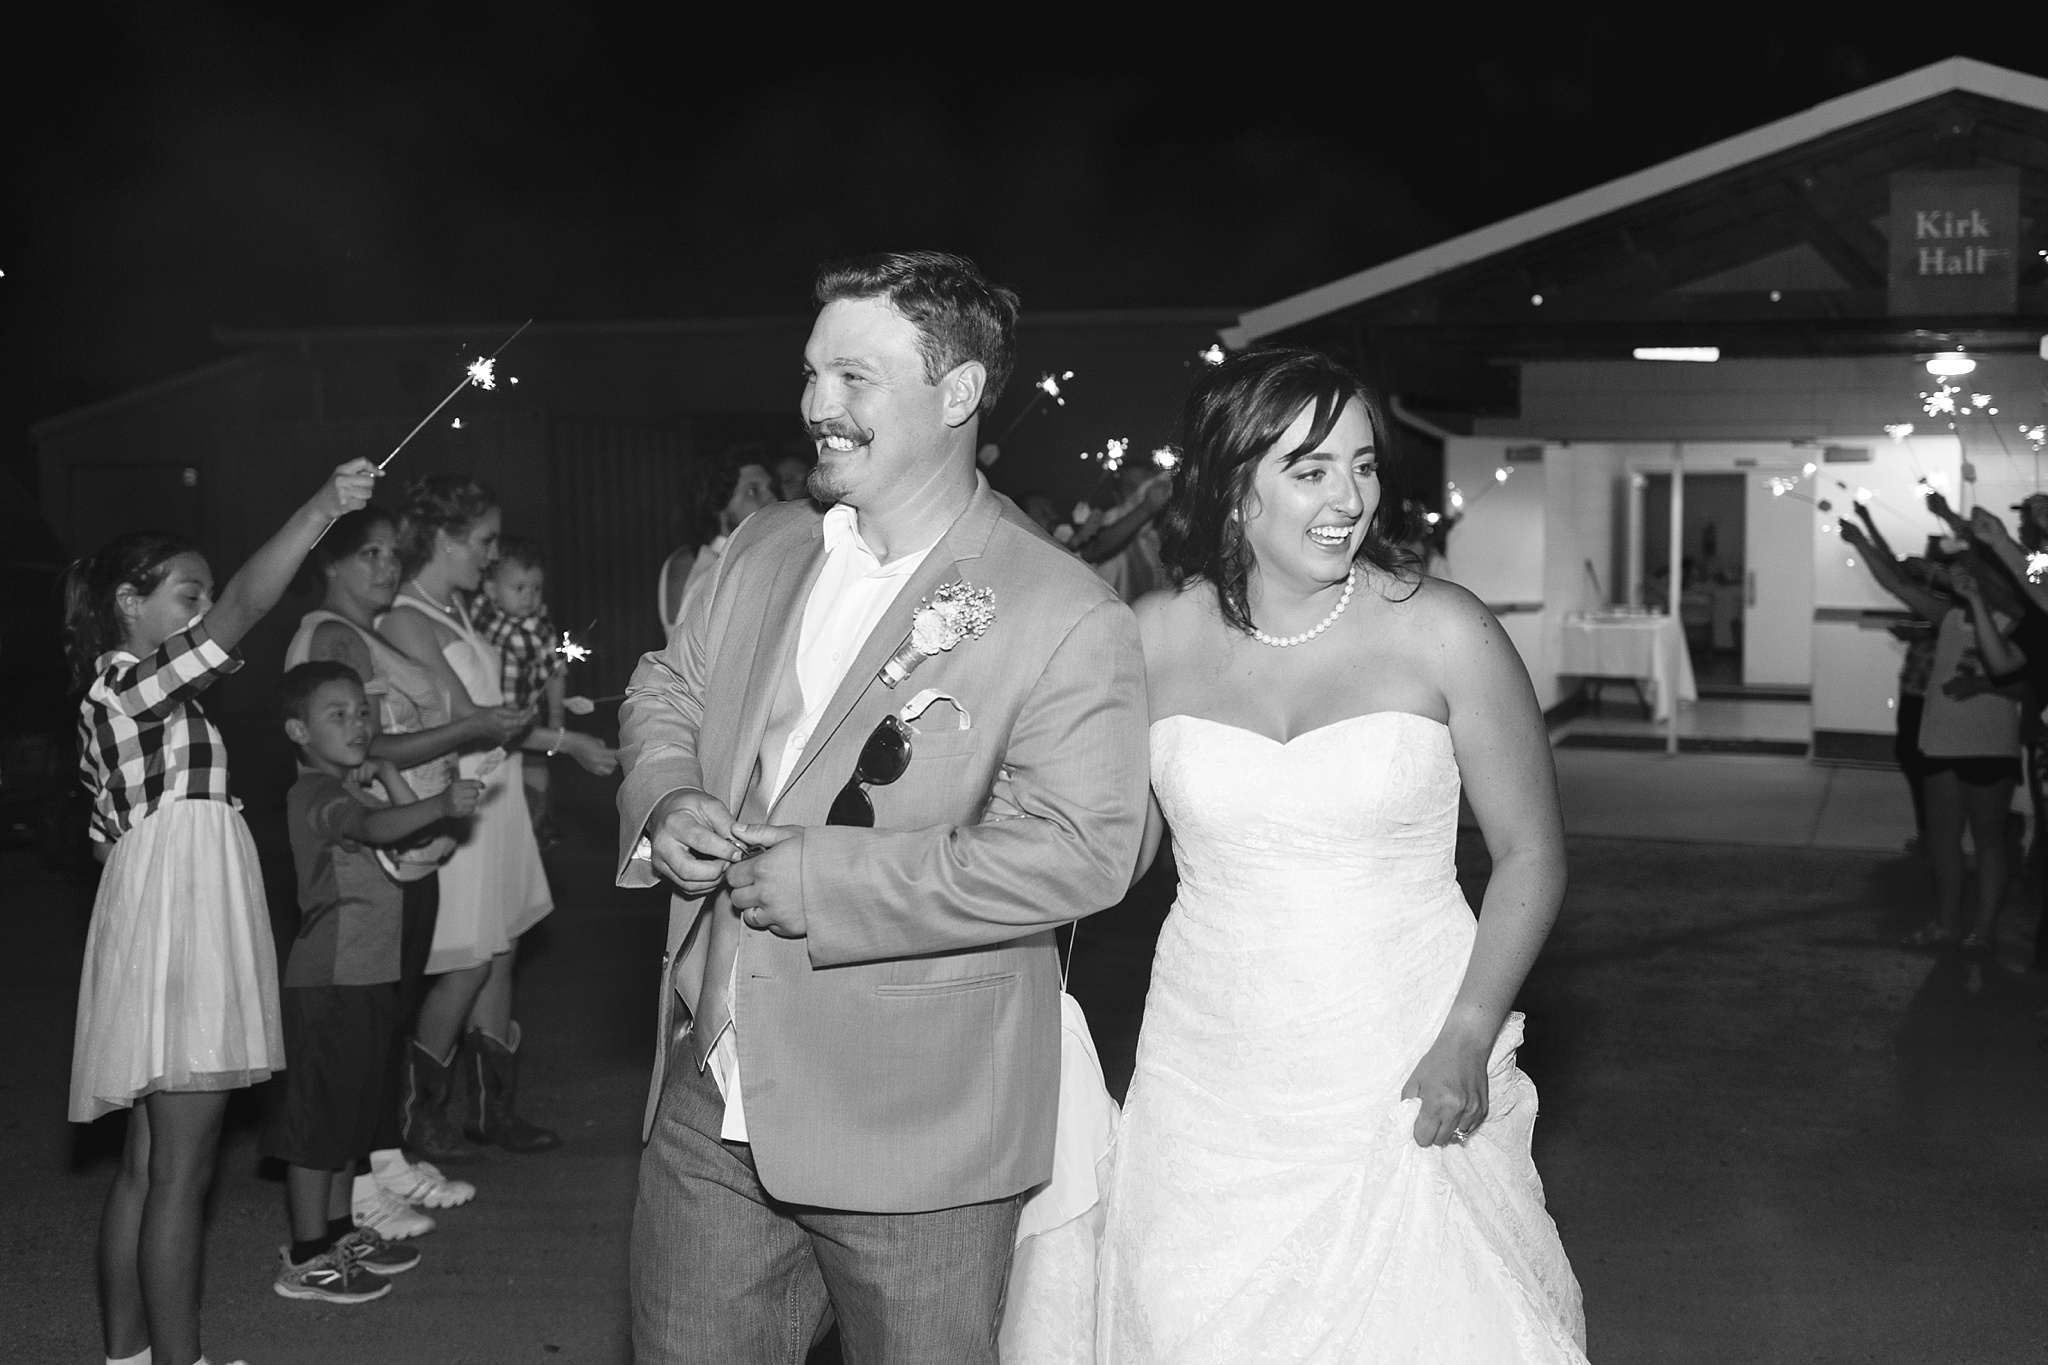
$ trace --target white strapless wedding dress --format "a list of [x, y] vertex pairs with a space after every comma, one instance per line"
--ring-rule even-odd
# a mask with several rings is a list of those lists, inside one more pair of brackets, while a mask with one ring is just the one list
[[1585, 1361], [1582, 1303], [1529, 1153], [1538, 1097], [1514, 1061], [1522, 1017], [1511, 1015], [1492, 1051], [1489, 1118], [1465, 1145], [1419, 1149], [1411, 1133], [1420, 1103], [1399, 1093], [1444, 1022], [1467, 967], [1476, 925], [1453, 874], [1460, 784], [1447, 727], [1411, 713], [1382, 712], [1346, 719], [1280, 744], [1254, 732], [1189, 715], [1164, 718], [1151, 727], [1153, 785], [1173, 833], [1181, 890], [1158, 943], [1133, 1077], [1109, 1166], [1096, 1347], [1104, 1365], [1240, 1365], [1244, 1362], [1424, 1362], [1457, 1365]]

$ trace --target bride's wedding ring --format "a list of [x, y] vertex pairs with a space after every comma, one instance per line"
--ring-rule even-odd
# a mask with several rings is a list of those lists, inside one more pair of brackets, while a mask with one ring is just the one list
[[1471, 1135], [1469, 1131], [1463, 1128], [1454, 1128], [1453, 1132], [1455, 1140], [1461, 1143], [1465, 1142]]

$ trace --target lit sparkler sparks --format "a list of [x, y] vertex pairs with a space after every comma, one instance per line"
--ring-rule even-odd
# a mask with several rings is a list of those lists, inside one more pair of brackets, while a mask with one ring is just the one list
[[1915, 429], [1913, 423], [1894, 423], [1885, 425], [1884, 430], [1894, 443], [1902, 443], [1905, 439], [1913, 434]]
[[1168, 445], [1153, 449], [1150, 458], [1155, 467], [1170, 472], [1178, 468], [1181, 458], [1178, 452]]
[[1958, 391], [1944, 384], [1931, 392], [1923, 392], [1921, 396], [1923, 412], [1929, 416], [1955, 415], [1956, 409], [1955, 395]]
[[[380, 472], [462, 391], [473, 384], [488, 390], [495, 387], [493, 372], [496, 358], [532, 324], [533, 318], [528, 318], [488, 356], [482, 357], [465, 367], [464, 377], [449, 392], [377, 465]], [[313, 542], [316, 546], [325, 535], [328, 528], [324, 526]], [[453, 425], [460, 429], [461, 423], [458, 417]]]
[[2030, 444], [2037, 453], [2048, 443], [2048, 424], [2037, 424], [2031, 427], [2023, 425], [2019, 427], [2019, 432]]
[[1798, 486], [1799, 480], [1789, 477], [1778, 476], [1768, 478], [1765, 483], [1774, 497], [1782, 497], [1790, 493]]
[[2044, 574], [2048, 574], [2048, 552], [2040, 551], [2029, 552], [2026, 559], [2026, 570], [2029, 583], [2041, 583]]
[[386, 467], [395, 456], [464, 389], [472, 385], [488, 390], [495, 387], [494, 367], [497, 356], [532, 324], [530, 317], [488, 356], [480, 358], [466, 366], [463, 379], [407, 434], [379, 464], [379, 469]]
[[1197, 352], [1197, 358], [1209, 365], [1214, 366], [1221, 365], [1228, 356], [1220, 343], [1212, 343]]
[[996, 438], [997, 445], [1005, 441], [1027, 417], [1037, 410], [1046, 398], [1050, 398], [1056, 406], [1066, 406], [1062, 385], [1074, 378], [1074, 371], [1068, 370], [1056, 374], [1047, 371], [1032, 386], [1034, 394]]
[[553, 652], [559, 656], [565, 664], [582, 662], [590, 658], [594, 651], [589, 647], [574, 641], [569, 632], [563, 630], [560, 642], [553, 647]]

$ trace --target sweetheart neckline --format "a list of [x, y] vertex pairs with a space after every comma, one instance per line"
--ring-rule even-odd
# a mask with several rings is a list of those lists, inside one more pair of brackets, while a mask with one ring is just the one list
[[1177, 719], [1191, 720], [1250, 736], [1279, 748], [1284, 749], [1305, 738], [1355, 722], [1389, 716], [1403, 716], [1440, 728], [1448, 734], [1448, 726], [1445, 722], [1415, 713], [1397, 709], [1383, 709], [1347, 717], [1305, 730], [1283, 741], [1251, 728], [1190, 713], [1175, 713], [1152, 722], [1153, 727]]

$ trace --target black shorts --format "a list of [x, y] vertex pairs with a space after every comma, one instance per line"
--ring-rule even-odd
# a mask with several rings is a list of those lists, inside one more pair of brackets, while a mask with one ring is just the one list
[[2003, 781], [2018, 783], [2022, 775], [2020, 759], [2016, 756], [1976, 756], [1954, 757], [1922, 756], [1923, 774], [1930, 775], [1951, 771], [1965, 784], [1975, 786], [1991, 786]]
[[401, 995], [398, 983], [363, 986], [284, 987], [280, 991], [286, 1067], [281, 1086], [275, 1086], [260, 1145], [261, 1153], [304, 1168], [339, 1171], [378, 1146], [380, 1122], [392, 1091], [393, 1042], [399, 1025]]

